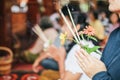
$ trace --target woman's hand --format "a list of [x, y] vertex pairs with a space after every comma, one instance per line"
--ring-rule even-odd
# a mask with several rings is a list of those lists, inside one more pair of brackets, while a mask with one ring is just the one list
[[39, 63], [43, 60], [50, 57], [50, 54], [46, 52], [42, 52], [40, 56], [36, 59], [32, 67], [34, 72], [38, 73], [41, 68], [40, 69]]
[[32, 67], [34, 72], [37, 73], [38, 73], [40, 69], [39, 64], [40, 63], [36, 61], [33, 65]]
[[78, 63], [79, 65], [88, 76], [88, 77], [92, 78], [93, 76], [99, 72], [103, 71], [107, 71], [107, 70], [104, 63], [101, 61], [89, 55], [85, 50], [81, 49], [82, 50], [78, 51], [77, 50], [76, 57], [78, 61]]

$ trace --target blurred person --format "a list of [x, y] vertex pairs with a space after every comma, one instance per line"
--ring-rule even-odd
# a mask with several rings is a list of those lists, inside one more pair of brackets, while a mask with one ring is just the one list
[[109, 18], [108, 20], [107, 15], [105, 11], [102, 11], [99, 16], [99, 20], [101, 21], [105, 29], [105, 35], [108, 35], [108, 30], [107, 29], [109, 26]]
[[[56, 37], [55, 41], [52, 46], [49, 46], [48, 50], [45, 52], [42, 53], [44, 54], [37, 58], [38, 59], [34, 62], [33, 66], [33, 70], [36, 72], [40, 71], [39, 70], [39, 66], [38, 68], [40, 62], [44, 59], [49, 58], [50, 58], [54, 59], [57, 63], [59, 67], [59, 70], [62, 78], [63, 75], [62, 75], [64, 72], [65, 67], [64, 69], [64, 63], [66, 55], [66, 51], [64, 47], [58, 45], [60, 45], [59, 42], [60, 44], [59, 34], [58, 37]], [[61, 28], [61, 32], [65, 33], [66, 31], [68, 33], [68, 37], [70, 37], [71, 39], [72, 35], [71, 32], [69, 30], [66, 25], [61, 18], [60, 18], [58, 22], [59, 22], [62, 27]], [[66, 18], [70, 24], [71, 25], [72, 25], [68, 17], [66, 17]], [[68, 43], [67, 44], [67, 45], [71, 43], [72, 42]], [[70, 41], [65, 41], [68, 42]], [[66, 46], [66, 43], [65, 44]], [[57, 54], [54, 54], [55, 53]]]
[[14, 59], [15, 57], [14, 62], [25, 62], [26, 60], [22, 58], [26, 58], [22, 55], [24, 55], [24, 51], [28, 50], [35, 42], [36, 41], [38, 37], [36, 36], [32, 30], [32, 28], [33, 24], [32, 26], [30, 22], [25, 22], [25, 26], [24, 24], [22, 24], [23, 28], [21, 27], [19, 30], [18, 27], [16, 31], [18, 31], [14, 33], [14, 31], [12, 36], [13, 38], [13, 43], [12, 41], [13, 47], [13, 52], [15, 53], [14, 56], [15, 56]]
[[[85, 51], [81, 49], [82, 50], [77, 51], [76, 55], [77, 57], [78, 63], [79, 65], [88, 76], [90, 78], [93, 80], [119, 80], [120, 78], [120, 53], [119, 54], [120, 50], [120, 46], [119, 48], [120, 42], [120, 27], [119, 27], [113, 31], [112, 32], [110, 35], [109, 39], [105, 48], [102, 54], [101, 60], [95, 59], [97, 58], [92, 57]], [[120, 14], [120, 0], [109, 0], [109, 10], [113, 12], [117, 12], [115, 13]]]
[[71, 13], [75, 24], [77, 24], [78, 20], [78, 17], [81, 12], [79, 5], [79, 1], [75, 0], [76, 1], [71, 0], [68, 5], [67, 3], [66, 5], [62, 7], [62, 11], [67, 18], [68, 16], [69, 20], [70, 18], [67, 8], [68, 7]]
[[81, 10], [81, 12], [82, 12], [87, 14], [89, 10], [89, 6], [88, 2], [89, 4], [88, 0], [80, 0], [80, 5], [79, 6]]
[[[49, 64], [50, 61], [51, 59], [56, 62], [56, 66], [58, 66], [57, 69], [58, 70], [59, 69], [61, 76], [61, 78], [64, 71], [65, 67], [64, 69], [64, 63], [66, 55], [66, 51], [67, 52], [65, 48], [67, 47], [61, 46], [59, 36], [59, 34], [57, 38], [56, 36], [55, 42], [50, 46], [49, 47], [47, 50], [48, 51], [43, 52], [36, 60], [33, 65], [33, 68], [34, 72], [38, 72], [39, 70], [39, 63], [43, 63], [44, 63], [43, 60], [47, 60], [45, 59], [50, 60], [48, 61], [46, 61], [46, 65], [43, 67], [47, 68], [46, 69], [51, 69], [56, 70], [55, 66], [53, 63], [52, 65], [54, 68], [55, 69], [51, 68], [50, 68], [50, 62]], [[68, 34], [68, 38], [71, 38], [72, 37], [70, 32], [66, 25], [63, 25], [62, 30], [62, 32], [67, 32]], [[45, 67], [49, 67], [49, 68], [48, 68]], [[40, 64], [42, 65], [42, 66], [44, 65]], [[67, 44], [68, 46], [68, 43]]]
[[108, 29], [109, 33], [110, 33], [114, 30], [120, 26], [119, 19], [119, 15], [116, 13], [111, 13], [110, 18], [110, 24]]
[[53, 26], [57, 31], [59, 33], [61, 29], [61, 26], [58, 22], [59, 17], [60, 19], [60, 15], [56, 12], [50, 15], [50, 19], [53, 24]]
[[59, 34], [60, 31], [60, 27], [61, 27], [57, 21], [57, 20], [60, 16], [57, 12], [52, 2], [52, 0], [48, 1], [50, 2], [48, 4], [47, 0], [42, 0], [40, 5], [42, 5], [40, 7], [41, 11], [41, 13], [40, 11], [41, 16], [48, 16], [50, 19], [53, 25], [53, 28], [55, 28]]
[[80, 24], [80, 31], [81, 31], [85, 28], [87, 28], [85, 27], [89, 25], [89, 23], [87, 21], [87, 15], [84, 13], [80, 13], [78, 17], [78, 20], [77, 24]]
[[[36, 72], [38, 72], [39, 68], [38, 66], [41, 65], [46, 69], [49, 69], [58, 70], [58, 66], [57, 62], [52, 59], [48, 58], [48, 54], [47, 54], [43, 51], [44, 47], [44, 43], [39, 37], [36, 42], [31, 49], [29, 49], [30, 52], [35, 53], [40, 53], [40, 55], [35, 61], [33, 65], [33, 70]], [[49, 18], [50, 17], [45, 16], [47, 17], [43, 17], [40, 22], [40, 26], [48, 40], [50, 40], [51, 43], [55, 43], [54, 42], [58, 34], [57, 32], [53, 27], [53, 25]]]
[[[42, 53], [44, 54], [37, 58], [38, 59], [34, 62], [33, 66], [33, 70], [36, 72], [40, 71], [39, 70], [39, 67], [38, 66], [40, 62], [44, 59], [48, 58], [55, 55], [53, 55], [53, 54], [48, 51], [49, 52], [44, 52]], [[63, 32], [63, 33], [67, 32], [69, 37], [71, 37], [71, 34], [65, 23], [63, 22], [62, 18], [57, 18], [59, 19], [58, 22], [59, 23], [61, 27], [60, 28], [60, 33]], [[53, 44], [57, 49], [59, 52], [59, 46], [61, 48], [59, 43], [60, 43], [59, 35], [58, 35], [53, 43]], [[65, 44], [66, 51], [68, 48], [66, 48], [67, 46], [68, 45], [72, 42], [67, 41], [65, 42], [69, 42]], [[70, 24], [71, 26], [71, 23], [68, 17], [66, 17]], [[56, 5], [54, 6], [56, 6], [55, 9], [58, 10], [56, 9], [60, 6]], [[64, 55], [63, 54], [63, 59], [65, 59], [64, 57], [66, 56]], [[45, 65], [48, 67], [50, 66]], [[64, 49], [63, 46], [62, 48]], [[53, 18], [52, 16], [51, 18]], [[49, 32], [48, 34], [50, 34]], [[63, 61], [65, 60], [61, 60]], [[55, 12], [55, 14], [56, 14], [56, 13]], [[43, 26], [43, 28], [44, 28], [44, 27]], [[51, 49], [51, 46], [50, 47]], [[47, 53], [49, 54], [46, 54]], [[59, 63], [58, 62], [58, 64], [59, 64]], [[54, 66], [54, 65], [53, 64], [53, 66]], [[45, 67], [45, 66], [44, 65], [44, 67]], [[61, 68], [61, 67], [60, 66], [60, 68]], [[58, 68], [57, 67], [57, 69], [58, 69]], [[61, 71], [60, 70], [60, 72], [61, 72]]]
[[95, 36], [98, 40], [100, 40], [96, 43], [93, 44], [99, 45], [99, 41], [100, 42], [104, 39], [104, 34], [105, 30], [104, 32], [104, 27], [101, 22], [98, 18], [98, 13], [95, 11], [90, 11], [89, 14], [89, 19], [90, 19], [89, 23], [95, 30]]
[[[56, 35], [57, 32], [56, 31], [53, 27], [49, 27], [52, 26], [52, 22], [48, 19], [50, 18], [43, 18], [41, 21], [42, 24], [40, 24], [41, 28], [44, 32], [44, 34], [45, 34], [47, 38], [52, 40], [51, 46], [49, 46], [49, 48], [47, 49], [51, 48], [50, 49], [51, 49], [52, 46], [53, 44], [59, 52], [63, 51], [61, 54], [58, 55], [62, 55], [62, 53], [67, 51], [69, 49], [65, 47], [68, 45], [72, 42], [67, 41], [65, 42], [69, 42], [64, 44], [66, 45], [64, 48], [62, 45], [61, 47], [59, 36], [61, 35], [59, 34]], [[58, 70], [59, 69], [59, 65], [58, 64], [60, 63], [56, 62], [56, 59], [52, 59], [57, 55], [51, 54], [53, 53], [49, 51], [49, 50], [45, 51], [43, 51], [37, 59], [35, 61], [33, 65], [33, 70], [36, 72], [40, 71], [39, 70], [39, 66], [40, 62], [41, 64], [44, 68], [49, 69]], [[63, 33], [67, 32], [68, 33], [68, 37], [71, 38], [72, 36], [70, 35], [72, 35], [67, 27], [64, 23], [61, 24], [62, 28], [61, 26], [61, 32], [60, 33], [64, 32]], [[36, 48], [37, 50], [41, 46], [43, 45], [36, 44], [36, 45], [38, 48], [35, 47], [30, 51], [36, 51]], [[65, 59], [66, 54], [63, 54], [63, 58], [61, 59]], [[38, 40], [38, 44], [40, 42], [39, 38]], [[69, 20], [68, 18], [68, 20], [71, 25], [71, 22]], [[57, 61], [59, 59], [58, 57]], [[60, 60], [63, 61], [65, 60]], [[43, 48], [41, 49], [43, 50]], [[59, 50], [60, 48], [60, 51]]]
[[99, 18], [101, 21], [104, 27], [108, 27], [109, 22], [109, 18], [108, 20], [107, 15], [105, 11], [102, 11], [99, 16]]

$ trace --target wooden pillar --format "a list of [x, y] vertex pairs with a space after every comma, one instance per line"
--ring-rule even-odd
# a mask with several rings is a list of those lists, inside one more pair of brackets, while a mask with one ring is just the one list
[[28, 7], [27, 18], [32, 24], [36, 24], [37, 22], [37, 16], [39, 12], [39, 3], [38, 5], [37, 0], [29, 0], [28, 3]]
[[11, 31], [10, 18], [10, 0], [0, 0], [0, 10], [1, 8], [0, 13], [0, 46], [4, 46], [11, 47]]

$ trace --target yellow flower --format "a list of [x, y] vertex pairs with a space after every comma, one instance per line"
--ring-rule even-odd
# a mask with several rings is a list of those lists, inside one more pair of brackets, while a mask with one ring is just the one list
[[61, 33], [59, 39], [60, 37], [60, 41], [61, 45], [64, 45], [67, 37], [67, 32], [63, 33]]

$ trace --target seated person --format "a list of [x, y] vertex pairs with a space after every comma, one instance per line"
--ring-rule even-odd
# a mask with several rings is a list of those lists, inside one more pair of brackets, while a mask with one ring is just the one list
[[[57, 62], [56, 62], [52, 59], [48, 58], [48, 54], [47, 54], [43, 51], [44, 47], [44, 43], [39, 37], [36, 42], [32, 48], [28, 50], [32, 53], [40, 53], [40, 55], [35, 61], [33, 66], [33, 70], [36, 72], [38, 72], [39, 69], [36, 69], [40, 67], [37, 67], [39, 64], [43, 66], [44, 68], [49, 69], [58, 70]], [[49, 19], [48, 17], [44, 17], [41, 19], [40, 26], [44, 33], [47, 39], [50, 40], [50, 41], [52, 44], [55, 40], [58, 34], [57, 32], [53, 27], [52, 23]]]
[[[44, 52], [44, 50], [41, 54], [36, 60], [33, 65], [33, 68], [34, 72], [38, 72], [39, 70], [39, 65], [41, 62], [41, 65], [48, 69], [51, 69], [58, 70], [58, 65], [59, 67], [60, 73], [62, 73], [64, 69], [65, 68], [61, 66], [61, 67], [59, 66], [63, 63], [64, 64], [65, 59], [64, 61], [66, 54], [66, 50], [64, 46], [61, 46], [60, 42], [59, 35], [58, 35], [53, 43], [53, 45], [49, 46], [48, 50]], [[67, 32], [68, 33], [68, 37], [72, 37], [70, 32], [65, 24], [63, 24], [61, 28], [61, 32]], [[48, 63], [52, 61], [53, 62], [54, 60], [55, 63], [50, 63], [50, 64]], [[60, 52], [60, 54], [55, 54], [53, 53], [58, 53], [56, 52]], [[77, 26], [78, 29], [81, 27]], [[58, 57], [61, 55], [63, 57]], [[60, 60], [60, 63], [57, 61]], [[57, 50], [53, 50], [55, 48]], [[45, 65], [43, 65], [44, 62]], [[69, 19], [68, 20], [70, 23]], [[68, 42], [67, 45], [69, 44]], [[54, 48], [52, 47], [54, 46]], [[52, 65], [52, 69], [51, 67]]]
[[[33, 53], [37, 53], [41, 51], [42, 51], [40, 55], [35, 61], [33, 65], [33, 68], [34, 72], [39, 72], [39, 64], [41, 64], [44, 68], [49, 69], [58, 70], [58, 63], [50, 57], [56, 56], [52, 54], [48, 51], [43, 51], [44, 48], [43, 47], [44, 43], [43, 45], [44, 42], [40, 39], [38, 39], [33, 47], [33, 49], [32, 47], [29, 51]], [[55, 45], [57, 48], [61, 48], [61, 47], [66, 50], [69, 50], [67, 45], [68, 45], [72, 42], [70, 41], [66, 41], [69, 42], [65, 44], [65, 48], [61, 46], [59, 36], [61, 35], [57, 34], [57, 33], [53, 27], [49, 27], [53, 25], [52, 24], [48, 17], [44, 17], [44, 19], [43, 17], [40, 23], [40, 26], [44, 33], [47, 39], [48, 38], [50, 40], [51, 44]], [[61, 32], [66, 32], [70, 35], [68, 36], [71, 37], [71, 33], [70, 32], [65, 24], [63, 24], [61, 28]]]

